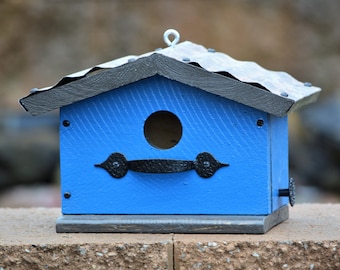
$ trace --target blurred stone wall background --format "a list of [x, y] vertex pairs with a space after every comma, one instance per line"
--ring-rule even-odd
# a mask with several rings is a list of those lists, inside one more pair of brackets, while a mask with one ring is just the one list
[[[59, 204], [58, 185], [58, 111], [39, 117], [32, 117], [24, 113], [16, 100], [28, 94], [31, 88], [48, 86], [54, 84], [65, 75], [126, 55], [145, 53], [159, 47], [166, 47], [161, 36], [167, 28], [176, 28], [181, 34], [181, 40], [189, 40], [228, 54], [236, 59], [254, 61], [269, 69], [286, 71], [302, 82], [308, 81], [324, 89], [318, 102], [290, 116], [290, 158], [291, 174], [300, 186], [301, 201], [339, 201], [340, 185], [340, 18], [340, 1], [328, 0], [263, 1], [257, 0], [217, 0], [213, 1], [189, 0], [110, 1], [106, 0], [57, 0], [51, 1], [1, 0], [0, 5], [0, 191], [0, 205], [23, 206], [37, 205], [46, 206]], [[51, 188], [43, 183], [55, 184]], [[313, 188], [304, 189], [305, 185]]]

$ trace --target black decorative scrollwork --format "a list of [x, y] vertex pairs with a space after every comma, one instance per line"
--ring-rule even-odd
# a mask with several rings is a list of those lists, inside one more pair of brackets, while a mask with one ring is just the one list
[[218, 162], [210, 153], [204, 152], [199, 154], [198, 154], [195, 161], [180, 160], [164, 159], [148, 159], [127, 161], [124, 155], [120, 153], [114, 153], [109, 156], [103, 163], [94, 165], [97, 167], [100, 167], [106, 170], [112, 177], [117, 178], [121, 178], [125, 176], [129, 170], [137, 172], [146, 173], [175, 173], [182, 172], [194, 169], [200, 177], [204, 178], [208, 178], [214, 175], [214, 174], [219, 168], [228, 166], [230, 165]]

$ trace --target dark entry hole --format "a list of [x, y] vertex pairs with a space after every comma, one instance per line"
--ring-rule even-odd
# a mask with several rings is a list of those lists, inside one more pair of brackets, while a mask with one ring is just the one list
[[174, 147], [180, 140], [182, 136], [182, 125], [178, 117], [174, 114], [168, 111], [157, 111], [149, 116], [145, 122], [144, 127], [144, 135], [149, 144], [157, 148], [162, 149], [168, 149]]

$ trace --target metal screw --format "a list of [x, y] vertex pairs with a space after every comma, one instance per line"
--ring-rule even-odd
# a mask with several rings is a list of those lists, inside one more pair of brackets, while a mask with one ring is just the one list
[[185, 57], [181, 60], [185, 62], [190, 62], [190, 58], [186, 57]]
[[308, 82], [304, 82], [304, 86], [308, 87], [312, 87], [312, 83]]
[[38, 88], [34, 88], [30, 90], [30, 93], [33, 94], [39, 91], [39, 89]]
[[67, 127], [70, 126], [70, 121], [69, 120], [65, 120], [62, 122], [63, 126]]
[[71, 197], [71, 193], [69, 192], [65, 192], [64, 194], [64, 198], [69, 199]]
[[62, 123], [64, 127], [66, 127], [70, 126], [70, 121], [68, 120], [64, 120]]
[[217, 52], [214, 50], [216, 49], [211, 48], [208, 48], [207, 51], [211, 53]]
[[258, 127], [262, 127], [264, 124], [264, 120], [260, 119], [257, 120], [257, 125]]
[[288, 93], [284, 92], [281, 92], [280, 95], [284, 97], [288, 97], [289, 96]]
[[211, 164], [210, 163], [209, 161], [205, 161], [204, 160], [203, 165], [205, 168], [209, 168]]

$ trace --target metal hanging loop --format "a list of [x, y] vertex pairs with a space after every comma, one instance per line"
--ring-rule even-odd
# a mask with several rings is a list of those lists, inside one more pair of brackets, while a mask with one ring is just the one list
[[[164, 41], [168, 46], [173, 48], [179, 41], [180, 39], [180, 35], [178, 31], [174, 29], [169, 29], [165, 31], [163, 35], [163, 39]], [[174, 39], [171, 41], [170, 42], [169, 36], [174, 36]]]

